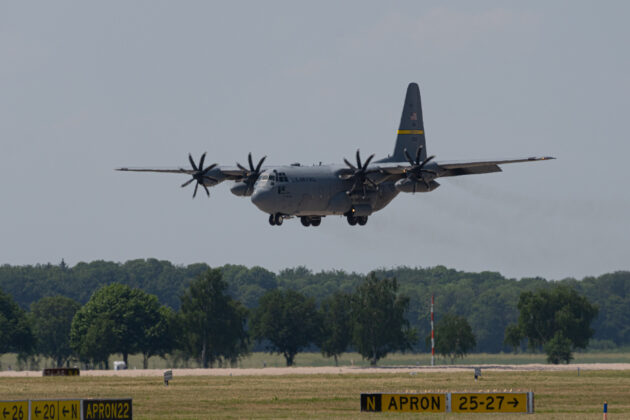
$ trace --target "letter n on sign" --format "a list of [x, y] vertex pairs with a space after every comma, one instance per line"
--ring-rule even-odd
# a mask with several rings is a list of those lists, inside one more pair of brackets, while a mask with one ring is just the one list
[[361, 411], [378, 412], [382, 411], [382, 394], [361, 394]]

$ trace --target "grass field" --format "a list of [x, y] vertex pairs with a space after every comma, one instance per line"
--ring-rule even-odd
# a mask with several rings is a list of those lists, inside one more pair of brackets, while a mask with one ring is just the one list
[[[414, 375], [402, 373], [325, 375], [247, 376], [221, 377], [213, 376], [191, 377], [176, 377], [166, 388], [159, 377], [0, 377], [0, 399], [75, 398], [133, 398], [134, 419], [202, 419], [225, 418], [371, 418], [377, 417], [406, 418], [418, 418], [418, 413], [413, 415], [398, 413], [385, 414], [363, 413], [359, 412], [359, 395], [363, 392], [421, 392], [427, 390], [532, 390], [535, 394], [535, 413], [526, 418], [547, 419], [601, 419], [603, 400], [609, 401], [609, 419], [630, 419], [630, 373], [626, 371], [583, 371], [579, 377], [575, 372], [498, 372], [486, 371], [479, 382], [475, 383], [470, 372], [421, 373]], [[421, 416], [432, 418], [481, 419], [485, 414], [454, 414], [425, 414]], [[491, 419], [514, 418], [523, 414], [492, 414]]]
[[[517, 364], [546, 363], [546, 356], [542, 354], [521, 353], [517, 354], [508, 353], [496, 354], [472, 354], [463, 359], [458, 359], [456, 363], [469, 364]], [[617, 352], [595, 352], [575, 353], [573, 363], [630, 363], [630, 351], [621, 351]], [[243, 368], [280, 367], [286, 366], [284, 358], [280, 355], [256, 352], [238, 362], [238, 367]], [[405, 365], [410, 366], [425, 366], [430, 365], [430, 354], [417, 354], [409, 353], [405, 354], [395, 353], [388, 356], [379, 362], [379, 366]], [[324, 357], [319, 353], [299, 353], [295, 359], [296, 366], [334, 366], [333, 359]], [[199, 367], [193, 360], [186, 365], [180, 361], [176, 361], [169, 357], [165, 359], [158, 357], [151, 357], [149, 361], [149, 369], [160, 369], [184, 367]], [[344, 353], [339, 360], [339, 366], [369, 366], [368, 362], [363, 360], [358, 353]], [[0, 370], [7, 370], [10, 365], [13, 370], [18, 369], [16, 354], [5, 354], [0, 357]], [[130, 355], [129, 360], [129, 369], [142, 368], [142, 355]], [[52, 361], [42, 359], [34, 366], [29, 366], [33, 370], [39, 370], [45, 367], [52, 367]], [[436, 365], [450, 365], [450, 360], [437, 358]], [[110, 368], [115, 360], [122, 360], [120, 354], [110, 357]]]

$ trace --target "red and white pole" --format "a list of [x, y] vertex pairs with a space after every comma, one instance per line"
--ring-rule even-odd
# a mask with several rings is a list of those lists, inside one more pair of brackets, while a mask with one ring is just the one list
[[431, 366], [434, 366], [435, 352], [435, 347], [434, 326], [434, 295], [432, 295], [431, 302], [431, 354], [432, 352], [431, 361]]

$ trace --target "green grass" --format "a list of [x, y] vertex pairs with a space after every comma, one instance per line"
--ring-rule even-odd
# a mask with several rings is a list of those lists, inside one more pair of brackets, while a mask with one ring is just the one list
[[[630, 374], [625, 371], [585, 371], [578, 377], [574, 372], [484, 372], [481, 381], [475, 383], [470, 373], [445, 372], [441, 373], [420, 373], [416, 375], [392, 373], [374, 374], [253, 376], [215, 377], [175, 377], [169, 386], [165, 387], [159, 377], [56, 377], [0, 378], [0, 395], [2, 399], [73, 398], [133, 398], [134, 419], [278, 418], [358, 418], [389, 417], [398, 419], [417, 418], [419, 414], [368, 414], [359, 412], [359, 395], [363, 392], [422, 392], [426, 390], [473, 391], [517, 389], [534, 391], [536, 414], [526, 417], [534, 419], [568, 419], [575, 420], [601, 418], [602, 402], [607, 399], [611, 419], [630, 418], [630, 401], [627, 391], [630, 387]], [[428, 414], [423, 417], [445, 419], [481, 419], [483, 414], [454, 414]], [[491, 419], [516, 418], [517, 414], [494, 414]]]
[[[492, 354], [481, 353], [479, 354], [471, 354], [463, 359], [459, 359], [454, 363], [467, 365], [488, 364], [517, 364], [546, 363], [546, 356], [542, 354], [521, 353], [517, 354], [510, 353]], [[572, 363], [630, 363], [630, 351], [623, 352], [594, 352], [574, 353], [574, 359]], [[242, 368], [285, 367], [285, 359], [280, 355], [256, 352], [238, 362], [238, 367]], [[414, 366], [428, 366], [431, 362], [430, 354], [394, 353], [379, 362], [379, 366], [409, 365]], [[324, 357], [319, 353], [299, 353], [295, 359], [296, 366], [334, 366], [333, 359]], [[180, 361], [175, 361], [171, 358], [163, 359], [159, 357], [151, 357], [149, 361], [149, 369], [162, 369], [178, 367], [200, 367], [192, 360], [186, 365]], [[369, 366], [368, 362], [362, 359], [358, 353], [347, 353], [342, 355], [339, 361], [339, 366]], [[10, 365], [13, 370], [19, 369], [16, 354], [5, 354], [0, 357], [0, 370], [7, 370]], [[142, 355], [130, 355], [129, 360], [129, 369], [142, 369]], [[29, 367], [33, 370], [37, 370], [47, 367], [52, 367], [52, 361], [43, 358], [36, 364]], [[451, 365], [449, 360], [436, 357], [436, 365]], [[121, 355], [115, 355], [110, 358], [110, 367], [113, 367], [113, 360], [122, 360]], [[25, 369], [30, 366], [21, 366]]]

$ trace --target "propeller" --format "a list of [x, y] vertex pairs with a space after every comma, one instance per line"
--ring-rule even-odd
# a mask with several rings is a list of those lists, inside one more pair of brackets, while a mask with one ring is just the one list
[[[419, 182], [421, 181], [425, 184], [427, 188], [430, 188], [430, 181], [437, 176], [437, 172], [433, 170], [424, 169], [425, 165], [435, 158], [435, 154], [422, 161], [421, 156], [423, 147], [421, 144], [417, 149], [414, 161], [405, 147], [404, 151], [404, 155], [411, 166], [412, 167], [406, 170], [407, 178], [415, 182]], [[430, 174], [430, 177], [426, 178], [423, 174]], [[415, 191], [415, 183], [414, 185], [414, 193]]]
[[254, 185], [261, 173], [261, 169], [262, 165], [266, 158], [266, 156], [262, 157], [256, 166], [254, 166], [251, 153], [248, 153], [248, 161], [250, 169], [246, 168], [237, 162], [237, 167], [244, 172], [243, 178], [240, 180], [243, 182], [250, 188]]
[[[193, 196], [195, 199], [199, 185], [202, 185], [206, 192], [209, 198], [210, 194], [209, 191], [204, 182], [206, 180], [217, 183], [218, 180], [207, 175], [210, 170], [217, 166], [217, 164], [212, 164], [204, 169], [203, 167], [206, 154], [205, 151], [201, 157], [198, 165], [196, 165], [193, 159], [191, 154], [189, 152], [189, 161], [193, 169], [192, 178], [188, 181], [181, 185], [181, 187], [185, 187], [194, 181], [196, 181]], [[185, 169], [179, 169], [183, 172], [185, 172]]]
[[367, 168], [374, 156], [374, 154], [370, 155], [362, 165], [359, 149], [356, 154], [356, 161], [357, 165], [356, 167], [345, 158], [343, 160], [352, 172], [353, 173], [348, 173], [342, 174], [338, 177], [345, 180], [354, 179], [354, 183], [350, 190], [346, 192], [347, 195], [351, 195], [360, 188], [362, 188], [364, 198], [366, 195], [366, 184], [369, 184], [378, 190], [378, 185], [371, 180], [367, 175], [370, 173], [378, 172], [378, 170], [368, 170]]

